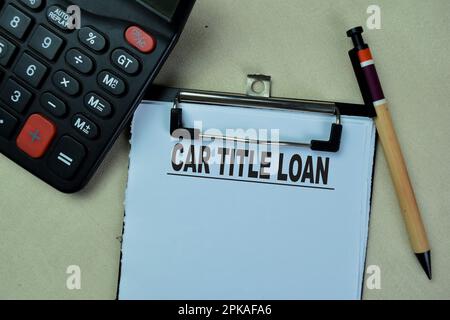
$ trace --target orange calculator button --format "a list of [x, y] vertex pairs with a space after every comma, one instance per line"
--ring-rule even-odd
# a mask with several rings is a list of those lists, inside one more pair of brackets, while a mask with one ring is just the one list
[[36, 159], [42, 157], [48, 149], [56, 134], [56, 126], [49, 120], [38, 114], [33, 114], [35, 115], [30, 116], [26, 122], [16, 141], [18, 148], [23, 151], [31, 157]]
[[128, 43], [143, 53], [149, 53], [153, 51], [156, 47], [156, 39], [137, 26], [132, 26], [127, 29], [125, 33], [125, 37]]

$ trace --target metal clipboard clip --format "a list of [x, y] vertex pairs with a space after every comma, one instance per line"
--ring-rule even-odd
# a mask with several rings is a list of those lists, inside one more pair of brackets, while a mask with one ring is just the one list
[[[308, 147], [315, 151], [332, 152], [338, 152], [340, 148], [342, 133], [341, 114], [338, 107], [334, 103], [318, 101], [271, 98], [270, 94], [271, 90], [271, 79], [269, 76], [257, 75], [249, 75], [247, 79], [247, 95], [243, 95], [224, 93], [217, 93], [205, 91], [183, 91], [179, 92], [175, 99], [173, 107], [171, 111], [170, 130], [171, 136], [175, 138], [181, 138], [175, 134], [180, 130], [188, 131], [192, 139], [215, 139], [253, 144], [276, 145], [281, 146], [304, 147]], [[193, 128], [184, 128], [181, 103], [192, 103], [212, 106], [217, 105], [230, 107], [259, 109], [272, 110], [284, 110], [288, 112], [307, 112], [327, 114], [336, 116], [336, 122], [331, 124], [330, 137], [329, 141], [315, 140], [308, 142], [278, 141], [279, 142], [246, 139], [242, 139], [235, 137], [208, 135], [201, 132]]]

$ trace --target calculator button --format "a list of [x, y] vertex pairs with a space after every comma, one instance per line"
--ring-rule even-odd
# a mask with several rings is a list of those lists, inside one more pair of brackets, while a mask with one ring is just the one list
[[156, 39], [137, 26], [132, 26], [127, 29], [125, 33], [125, 37], [128, 43], [135, 48], [144, 53], [149, 53], [153, 51], [156, 47]]
[[17, 111], [17, 112], [22, 113], [31, 101], [32, 95], [30, 92], [18, 84], [14, 81], [9, 79], [3, 89], [1, 90], [0, 95], [1, 100], [9, 106]]
[[22, 39], [29, 28], [32, 22], [31, 18], [26, 15], [14, 7], [10, 5], [5, 9], [3, 14], [0, 18], [0, 25], [6, 30], [13, 35], [19, 39]]
[[0, 109], [0, 137], [2, 137], [7, 139], [11, 137], [18, 123], [18, 121], [15, 117], [11, 115], [6, 111], [1, 108]]
[[106, 41], [105, 37], [98, 32], [93, 29], [89, 27], [85, 27], [81, 29], [80, 28], [78, 35], [79, 41], [85, 45], [92, 50], [93, 50], [98, 52], [103, 50], [106, 46]]
[[17, 76], [28, 83], [34, 87], [38, 87], [42, 81], [47, 71], [47, 67], [33, 58], [29, 54], [24, 54], [20, 59], [15, 67], [14, 72]]
[[66, 55], [66, 59], [67, 63], [80, 72], [86, 74], [90, 73], [93, 69], [94, 65], [93, 61], [89, 57], [78, 50], [76, 49], [72, 49], [68, 51]]
[[20, 0], [20, 2], [21, 2], [25, 5], [32, 9], [39, 9], [42, 5], [42, 0]]
[[63, 44], [63, 40], [45, 28], [41, 26], [39, 26], [34, 33], [31, 39], [29, 46], [34, 49], [48, 59], [53, 60], [56, 56], [58, 52], [61, 48]]
[[16, 46], [4, 38], [0, 36], [0, 65], [5, 66], [7, 66], [11, 60], [16, 50]]
[[59, 71], [54, 74], [53, 79], [54, 85], [67, 94], [72, 96], [78, 94], [80, 90], [80, 85], [78, 81], [66, 73], [62, 71]]
[[69, 179], [73, 178], [75, 174], [81, 165], [86, 155], [86, 151], [83, 145], [78, 142], [74, 139], [68, 136], [63, 136], [50, 156], [48, 161], [48, 165], [52, 171], [60, 177], [64, 179]]
[[104, 71], [99, 74], [98, 78], [98, 82], [101, 87], [107, 91], [113, 94], [118, 96], [123, 94], [125, 92], [126, 88], [125, 82], [121, 79], [115, 75], [107, 71]]
[[138, 72], [140, 67], [138, 60], [131, 55], [129, 53], [122, 49], [118, 49], [114, 51], [113, 52], [111, 57], [114, 65], [123, 71], [129, 74], [134, 74]]
[[67, 110], [66, 104], [63, 101], [52, 94], [48, 92], [42, 95], [40, 99], [41, 106], [52, 114], [57, 117], [62, 117], [66, 114]]
[[49, 147], [54, 138], [56, 134], [56, 126], [49, 120], [42, 116], [38, 114], [34, 114], [28, 118], [16, 141], [18, 148], [33, 158], [39, 158], [43, 156]]
[[98, 95], [94, 93], [90, 93], [85, 96], [84, 101], [85, 107], [92, 112], [97, 115], [103, 118], [110, 116], [112, 112], [112, 108], [110, 103]]
[[75, 115], [72, 119], [72, 125], [75, 130], [82, 136], [89, 139], [95, 139], [98, 135], [98, 129], [97, 125], [93, 123], [93, 122], [82, 115], [78, 114], [79, 115]]
[[69, 24], [69, 20], [70, 16], [67, 14], [66, 10], [61, 8], [61, 7], [54, 5], [50, 6], [47, 10], [47, 20], [52, 24], [64, 31], [70, 31]]

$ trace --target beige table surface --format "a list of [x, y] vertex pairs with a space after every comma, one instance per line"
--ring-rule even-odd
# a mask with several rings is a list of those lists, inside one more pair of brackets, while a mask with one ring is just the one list
[[[180, 43], [158, 78], [159, 84], [201, 89], [243, 92], [245, 75], [251, 73], [271, 74], [274, 82], [273, 95], [278, 96], [332, 100], [360, 103], [361, 99], [347, 55], [351, 43], [344, 34], [348, 28], [366, 23], [368, 5], [377, 4], [382, 8], [382, 30], [366, 31], [365, 36], [373, 48], [380, 74], [405, 153], [433, 250], [434, 281], [428, 281], [411, 252], [382, 150], [378, 149], [367, 265], [380, 265], [382, 290], [365, 290], [365, 299], [417, 298], [450, 298], [450, 168], [450, 55], [450, 2], [446, 0], [278, 0], [199, 0]], [[0, 155], [0, 298], [42, 299], [114, 299], [116, 294], [128, 159], [129, 144], [126, 137], [122, 136], [88, 188], [76, 195], [64, 195], [52, 189]], [[82, 290], [69, 291], [66, 287], [66, 270], [69, 265], [79, 265], [82, 271]]]

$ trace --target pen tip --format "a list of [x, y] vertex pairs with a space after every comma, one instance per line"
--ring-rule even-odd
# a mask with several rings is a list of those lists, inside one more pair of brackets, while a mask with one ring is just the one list
[[416, 253], [416, 256], [425, 272], [430, 280], [432, 279], [431, 257], [431, 252], [429, 251], [428, 251], [424, 253]]

